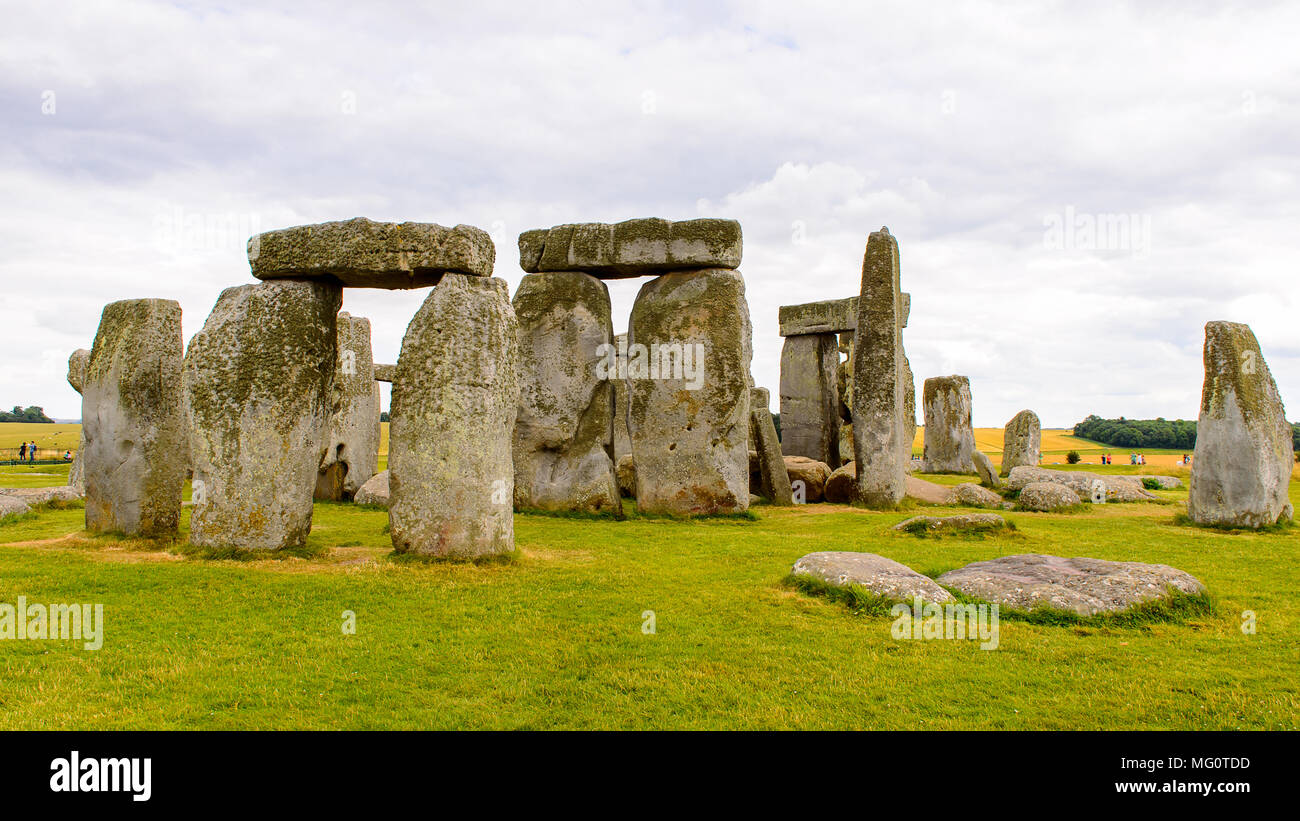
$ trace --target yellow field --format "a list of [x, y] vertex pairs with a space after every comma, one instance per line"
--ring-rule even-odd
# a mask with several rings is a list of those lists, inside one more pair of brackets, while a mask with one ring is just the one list
[[0, 424], [0, 456], [5, 456], [7, 451], [16, 449], [24, 442], [35, 441], [41, 451], [49, 450], [50, 452], [68, 450], [76, 451], [79, 443], [81, 424], [47, 424], [37, 423], [7, 422]]

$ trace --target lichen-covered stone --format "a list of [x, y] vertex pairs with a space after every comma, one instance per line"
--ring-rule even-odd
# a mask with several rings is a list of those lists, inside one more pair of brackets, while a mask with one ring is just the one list
[[356, 493], [352, 500], [357, 504], [378, 506], [387, 508], [390, 503], [389, 471], [385, 470], [372, 476]]
[[180, 455], [186, 447], [181, 407], [183, 346], [180, 304], [172, 300], [138, 299], [110, 303], [104, 309], [82, 384], [82, 420], [85, 445], [82, 453], [86, 499], [85, 518], [87, 531], [150, 537], [167, 537], [176, 533], [180, 517], [185, 465]]
[[514, 429], [514, 503], [518, 508], [569, 511], [622, 513], [613, 459], [614, 400], [613, 385], [617, 380], [609, 291], [602, 281], [579, 272], [551, 272], [525, 275], [515, 294], [512, 305], [519, 324], [520, 371], [521, 387], [518, 414]]
[[248, 243], [248, 255], [253, 275], [259, 279], [323, 279], [350, 287], [405, 289], [436, 285], [447, 272], [487, 277], [492, 274], [496, 250], [488, 233], [474, 226], [460, 225], [450, 228], [428, 223], [384, 223], [360, 217], [348, 220], [293, 227], [266, 232], [252, 237]]
[[373, 367], [374, 377], [375, 381], [390, 383], [394, 381], [396, 370], [396, 365], [390, 364], [380, 364], [376, 363]]
[[334, 380], [333, 400], [334, 410], [316, 485], [315, 498], [332, 501], [348, 501], [377, 472], [381, 433], [380, 408], [381, 394], [374, 375], [370, 320], [341, 311], [338, 318], [338, 358]]
[[953, 601], [953, 596], [929, 578], [895, 561], [875, 554], [840, 551], [825, 551], [807, 554], [794, 563], [791, 573], [796, 576], [809, 576], [838, 587], [859, 586], [879, 596], [901, 601], [919, 597], [925, 602], [942, 603]]
[[609, 279], [661, 274], [672, 271], [719, 268], [734, 269], [739, 267], [743, 253], [740, 223], [725, 219], [699, 219], [675, 222], [656, 218], [642, 218], [612, 224], [596, 223], [568, 224], [523, 232], [519, 237], [520, 267], [526, 272], [579, 271], [604, 279]]
[[511, 445], [519, 400], [519, 328], [504, 279], [447, 275], [426, 300], [406, 330], [392, 396], [390, 435], [390, 531], [396, 552], [467, 560], [514, 551], [513, 511], [514, 473]]
[[[778, 312], [779, 332], [782, 337], [811, 334], [832, 333], [852, 333], [857, 327], [859, 296], [842, 299], [822, 301], [795, 305], [780, 306]], [[910, 314], [911, 295], [903, 291], [900, 296], [900, 328], [907, 327]]]
[[1037, 467], [1041, 458], [1041, 424], [1038, 415], [1030, 410], [1022, 410], [1008, 422], [1004, 429], [1004, 444], [1000, 469], [1000, 476], [1008, 476], [1013, 468], [1022, 466]]
[[1188, 594], [1202, 593], [1206, 589], [1196, 578], [1168, 565], [1110, 561], [1087, 558], [1066, 558], [1037, 554], [1021, 554], [973, 563], [940, 576], [938, 582], [973, 597], [1020, 611], [1028, 611], [1045, 606], [1087, 617], [1103, 613], [1121, 612], [1143, 602], [1167, 598], [1171, 589]]
[[1001, 496], [985, 487], [972, 483], [961, 483], [952, 489], [948, 503], [952, 505], [986, 508], [1002, 507], [1004, 501]]
[[968, 377], [955, 375], [925, 379], [923, 397], [925, 423], [923, 461], [923, 473], [975, 473], [972, 455], [975, 450], [969, 381]]
[[[748, 506], [749, 371], [752, 354], [749, 319], [743, 279], [737, 271], [716, 269], [665, 274], [643, 285], [633, 306], [629, 332], [628, 425], [636, 467], [638, 511], [655, 513], [696, 514], [743, 512]], [[638, 378], [635, 357], [640, 345], [648, 352], [669, 350], [692, 351], [695, 378], [677, 378], [675, 372], [659, 378]]]
[[987, 488], [999, 488], [1000, 482], [997, 471], [989, 457], [981, 451], [972, 450], [971, 455], [973, 465], [981, 483]]
[[770, 410], [770, 394], [765, 388], [750, 388], [751, 439], [756, 452], [760, 479], [761, 496], [767, 499], [775, 506], [788, 506], [793, 504], [790, 480], [786, 467]]
[[[627, 424], [628, 406], [627, 385], [625, 379], [617, 379], [613, 381], [614, 395], [614, 431], [613, 438], [615, 464], [624, 457], [631, 454], [631, 441]], [[627, 333], [615, 335], [615, 347], [619, 365], [619, 373], [625, 372], [627, 343]]]
[[337, 318], [342, 296], [340, 285], [319, 281], [278, 280], [224, 290], [201, 331], [192, 339], [185, 358], [185, 397], [194, 479], [191, 543], [202, 546], [265, 550], [303, 547], [311, 528], [313, 495], [332, 413], [332, 395], [337, 353]]
[[864, 255], [853, 356], [852, 420], [858, 488], [856, 502], [877, 509], [896, 507], [905, 494], [905, 462], [906, 432], [901, 332], [902, 318], [898, 246], [886, 227], [870, 235]]
[[856, 490], [856, 462], [850, 461], [831, 472], [824, 485], [824, 500], [829, 503], [840, 504], [852, 504]]
[[87, 349], [78, 349], [71, 354], [68, 361], [67, 381], [78, 393], [82, 393], [90, 361], [91, 351]]
[[1276, 385], [1253, 332], [1246, 324], [1217, 321], [1206, 324], [1204, 351], [1205, 374], [1188, 501], [1188, 515], [1197, 524], [1257, 528], [1292, 519], [1295, 514], [1287, 496], [1294, 460], [1292, 432]]
[[6, 495], [0, 494], [0, 520], [12, 516], [19, 516], [30, 512], [30, 507], [27, 502], [19, 498]]
[[824, 462], [800, 456], [784, 456], [783, 460], [792, 485], [792, 492], [796, 501], [802, 492], [804, 503], [823, 502], [825, 485], [834, 471]]
[[1019, 509], [1038, 512], [1051, 512], [1078, 506], [1081, 502], [1080, 497], [1067, 486], [1049, 482], [1034, 482], [1023, 486], [1016, 503]]
[[[78, 349], [69, 357], [67, 379], [70, 385], [81, 395], [91, 352], [87, 349]], [[84, 461], [82, 457], [86, 443], [84, 424], [79, 435], [79, 444], [69, 471], [68, 486], [77, 488], [79, 492], [84, 493]]]
[[1002, 516], [995, 514], [961, 514], [947, 517], [921, 516], [912, 517], [894, 526], [893, 530], [916, 534], [932, 535], [966, 533], [986, 533], [1009, 529], [1009, 524]]
[[[1064, 471], [1025, 466], [1013, 468], [1006, 482], [1006, 487], [1013, 491], [1020, 490], [1029, 484], [1039, 482], [1060, 484], [1068, 488], [1076, 494], [1078, 500], [1084, 502], [1127, 502], [1150, 501], [1157, 498], [1142, 487], [1137, 477], [1106, 475], [1083, 471]], [[1104, 501], [1101, 495], [1104, 490]]]
[[837, 338], [833, 333], [788, 337], [784, 342], [781, 359], [779, 400], [782, 425], [781, 442], [783, 453], [838, 464], [839, 401], [838, 382], [839, 355]]

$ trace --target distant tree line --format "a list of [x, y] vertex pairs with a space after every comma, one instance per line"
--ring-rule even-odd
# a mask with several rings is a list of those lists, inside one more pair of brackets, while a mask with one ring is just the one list
[[[1122, 448], [1149, 448], [1193, 450], [1196, 443], [1196, 421], [1156, 419], [1152, 420], [1104, 419], [1096, 415], [1091, 415], [1074, 426], [1073, 432], [1075, 436]], [[1300, 423], [1292, 423], [1293, 449], [1300, 450]]]
[[0, 411], [0, 422], [54, 423], [54, 420], [46, 416], [42, 407], [34, 406], [23, 408], [16, 405], [11, 412]]

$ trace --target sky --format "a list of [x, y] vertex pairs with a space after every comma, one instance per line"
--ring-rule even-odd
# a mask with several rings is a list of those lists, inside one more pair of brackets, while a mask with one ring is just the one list
[[[65, 380], [67, 355], [92, 343], [104, 303], [152, 296], [181, 302], [187, 339], [199, 330], [222, 288], [252, 282], [244, 247], [250, 235], [273, 228], [348, 218], [478, 225], [497, 242], [496, 275], [518, 286], [517, 234], [561, 223], [714, 216], [741, 221], [756, 382], [778, 393], [778, 306], [856, 295], [866, 236], [886, 225], [899, 242], [902, 282], [914, 306], [904, 340], [917, 380], [950, 373], [970, 376], [975, 426], [1000, 427], [1023, 407], [1037, 411], [1046, 427], [1068, 427], [1086, 416], [1195, 418], [1201, 397], [1203, 324], [1220, 318], [1251, 324], [1293, 419], [1300, 418], [1300, 139], [1300, 4], [1122, 3], [617, 3], [475, 4], [114, 2], [4, 3], [0, 45], [0, 407], [42, 405], [53, 418], [78, 419], [81, 400]], [[347, 290], [344, 309], [372, 319], [376, 361], [396, 362], [405, 328], [428, 292]], [[641, 279], [611, 282], [615, 331], [623, 331]]]

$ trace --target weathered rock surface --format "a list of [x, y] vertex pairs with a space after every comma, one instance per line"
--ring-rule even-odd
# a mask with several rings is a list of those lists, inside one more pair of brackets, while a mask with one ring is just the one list
[[521, 388], [518, 415], [514, 430], [514, 503], [516, 507], [564, 511], [611, 512], [621, 515], [622, 509], [613, 460], [614, 383], [618, 381], [609, 293], [604, 283], [582, 272], [554, 272], [525, 275], [512, 301], [519, 326], [520, 370]]
[[971, 456], [973, 465], [982, 485], [989, 488], [998, 488], [1001, 483], [996, 469], [987, 455], [977, 450], [973, 450]]
[[781, 356], [779, 401], [782, 425], [781, 438], [782, 451], [787, 455], [802, 456], [827, 463], [838, 462], [839, 406], [838, 377], [839, 355], [837, 338], [833, 333], [787, 337], [784, 343]]
[[[638, 511], [655, 513], [698, 514], [741, 512], [748, 507], [749, 368], [752, 355], [749, 318], [742, 275], [724, 268], [666, 274], [643, 284], [632, 309], [629, 334], [628, 425], [636, 466]], [[657, 351], [671, 350], [692, 352], [695, 367], [655, 378], [637, 378], [636, 348], [643, 345], [653, 360]], [[692, 369], [696, 379], [685, 376]]]
[[[857, 328], [859, 297], [855, 296], [844, 299], [780, 306], [778, 311], [779, 333], [784, 337], [810, 334], [854, 332]], [[911, 294], [904, 292], [900, 295], [901, 306], [900, 327], [907, 327], [910, 312]]]
[[952, 489], [948, 503], [953, 505], [986, 508], [997, 508], [1003, 506], [1004, 500], [1000, 495], [982, 486], [972, 483], [962, 483]]
[[904, 414], [904, 377], [901, 332], [903, 317], [897, 243], [885, 227], [869, 236], [863, 260], [853, 358], [852, 420], [858, 485], [856, 502], [872, 508], [894, 508], [903, 499], [906, 489], [904, 459], [907, 430]]
[[82, 385], [82, 415], [85, 446], [81, 454], [86, 494], [85, 527], [93, 533], [119, 533], [129, 536], [164, 537], [175, 534], [179, 523], [185, 472], [185, 430], [182, 417], [182, 379], [183, 345], [180, 304], [172, 300], [140, 299], [110, 303], [104, 309]]
[[1012, 491], [1020, 490], [1032, 483], [1053, 483], [1067, 487], [1075, 492], [1079, 501], [1089, 502], [1100, 501], [1098, 487], [1104, 487], [1106, 502], [1125, 502], [1148, 501], [1158, 498], [1142, 487], [1137, 477], [1106, 475], [1084, 471], [1062, 471], [1034, 467], [1023, 466], [1012, 469], [1005, 486]]
[[1008, 422], [1004, 429], [1004, 444], [1000, 472], [1000, 476], [1008, 476], [1013, 468], [1023, 466], [1037, 467], [1041, 457], [1041, 424], [1038, 416], [1032, 410], [1022, 410]]
[[390, 503], [389, 471], [385, 470], [372, 476], [355, 494], [353, 501], [357, 504], [381, 506], [387, 508]]
[[[78, 349], [69, 357], [67, 379], [70, 385], [80, 394], [82, 391], [89, 362], [91, 351], [87, 349]], [[82, 457], [86, 443], [84, 424], [79, 435], [79, 444], [69, 471], [68, 486], [77, 488], [80, 492], [84, 493], [84, 461]]]
[[805, 504], [823, 501], [825, 485], [833, 472], [827, 463], [799, 456], [784, 456], [783, 460], [791, 482], [794, 499], [799, 499], [801, 487]]
[[838, 504], [853, 504], [856, 488], [856, 463], [851, 461], [833, 471], [826, 480], [824, 486], [824, 498], [826, 502]]
[[984, 533], [1008, 529], [1008, 523], [1002, 516], [995, 514], [961, 514], [947, 517], [918, 516], [910, 518], [894, 526], [893, 530], [917, 534], [937, 534]]
[[83, 392], [85, 381], [89, 366], [91, 351], [87, 349], [78, 349], [70, 355], [68, 363], [67, 381], [79, 394]]
[[317, 281], [278, 280], [224, 290], [201, 331], [191, 341], [185, 359], [184, 385], [194, 483], [191, 543], [202, 546], [268, 550], [303, 547], [311, 527], [313, 494], [332, 413], [332, 393], [337, 354], [337, 317], [342, 297], [340, 285]]
[[1166, 565], [1108, 561], [1086, 558], [1065, 558], [1036, 554], [1022, 554], [977, 562], [947, 573], [938, 579], [939, 583], [1000, 606], [1025, 611], [1046, 606], [1086, 616], [1126, 610], [1139, 603], [1168, 597], [1170, 588], [1189, 594], [1205, 592], [1204, 586], [1189, 574]]
[[1132, 478], [1140, 482], [1147, 480], [1153, 480], [1159, 484], [1161, 490], [1170, 490], [1179, 488], [1183, 486], [1182, 480], [1178, 477], [1158, 475], [1136, 475], [1128, 478]]
[[375, 364], [373, 367], [374, 377], [375, 381], [390, 383], [394, 381], [396, 370], [396, 365], [390, 364]]
[[734, 269], [739, 267], [742, 255], [741, 225], [733, 219], [699, 219], [676, 222], [654, 218], [642, 218], [611, 224], [597, 223], [569, 224], [527, 231], [519, 235], [520, 267], [526, 272], [579, 271], [604, 279], [657, 275], [671, 271], [715, 268]]
[[636, 469], [633, 454], [629, 453], [621, 456], [616, 465], [616, 476], [621, 496], [627, 498], [635, 498], [636, 490]]
[[776, 506], [789, 506], [793, 504], [791, 484], [770, 410], [770, 394], [765, 388], [750, 388], [750, 438], [756, 450], [760, 480], [761, 495]]
[[[623, 456], [631, 454], [631, 441], [627, 426], [628, 406], [627, 384], [625, 379], [617, 379], [613, 381], [614, 395], [614, 456], [616, 464]], [[620, 366], [619, 374], [626, 372], [627, 333], [615, 335], [615, 346]]]
[[923, 473], [975, 473], [972, 456], [975, 449], [971, 410], [971, 396], [968, 377], [954, 376], [932, 377], [924, 381], [923, 400], [925, 423], [923, 462]]
[[1188, 515], [1197, 524], [1257, 528], [1292, 519], [1295, 514], [1287, 496], [1294, 461], [1292, 433], [1279, 392], [1254, 334], [1246, 324], [1217, 321], [1207, 323], [1204, 350], [1205, 375], [1188, 501]]
[[925, 480], [913, 475], [907, 474], [905, 478], [905, 490], [906, 496], [928, 504], [943, 505], [952, 505], [952, 488]]
[[839, 429], [838, 446], [838, 464], [841, 466], [850, 462], [854, 461], [853, 427], [851, 422], [842, 422]]
[[351, 500], [361, 487], [377, 472], [381, 433], [380, 410], [380, 391], [374, 375], [370, 320], [341, 311], [338, 317], [338, 359], [335, 372], [333, 397], [334, 409], [314, 495], [316, 499], [335, 501]]
[[860, 586], [877, 595], [902, 601], [918, 597], [927, 602], [944, 603], [954, 600], [952, 595], [930, 579], [898, 562], [875, 554], [839, 551], [827, 551], [807, 554], [795, 562], [791, 571], [794, 576], [807, 575], [838, 587]]
[[1020, 509], [1039, 512], [1050, 512], [1073, 507], [1081, 504], [1080, 498], [1072, 489], [1065, 485], [1048, 482], [1035, 482], [1024, 486], [1020, 492], [1017, 505]]
[[30, 506], [23, 500], [19, 498], [6, 495], [0, 495], [0, 519], [11, 516], [23, 515], [30, 512]]
[[359, 217], [348, 220], [293, 227], [266, 232], [252, 237], [248, 243], [248, 255], [253, 275], [259, 279], [322, 279], [351, 287], [406, 289], [436, 285], [447, 272], [487, 277], [492, 274], [496, 249], [488, 233], [468, 224], [449, 228], [429, 223], [385, 223]]
[[24, 488], [0, 488], [0, 496], [18, 499], [30, 506], [34, 507], [53, 502], [68, 502], [83, 499], [84, 495], [75, 488], [67, 486], [54, 486], [52, 487]]
[[390, 418], [390, 528], [395, 551], [432, 556], [468, 559], [513, 552], [514, 468], [511, 445], [520, 394], [519, 357], [519, 328], [504, 279], [449, 275], [432, 291], [408, 327], [399, 359]]

